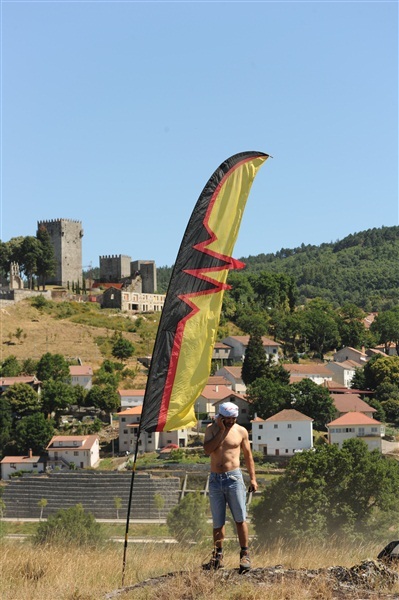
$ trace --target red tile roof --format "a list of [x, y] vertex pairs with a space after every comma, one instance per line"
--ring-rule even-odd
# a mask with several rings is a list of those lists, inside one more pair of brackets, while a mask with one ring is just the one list
[[342, 425], [381, 425], [380, 422], [360, 412], [349, 412], [335, 420], [327, 424], [327, 427], [331, 426]]
[[291, 421], [313, 421], [313, 419], [294, 409], [284, 409], [271, 417], [265, 420], [265, 422], [277, 422], [284, 421], [282, 422]]
[[358, 412], [369, 412], [373, 413], [377, 412], [375, 408], [372, 407], [365, 402], [356, 394], [331, 394], [336, 409], [339, 413]]
[[145, 389], [135, 389], [131, 390], [118, 390], [118, 394], [122, 397], [130, 397], [128, 396], [137, 397], [144, 397], [145, 393]]
[[93, 371], [91, 366], [87, 365], [73, 365], [69, 367], [69, 371], [71, 376], [80, 376], [78, 375], [87, 376], [91, 376], [93, 375]]
[[142, 405], [140, 405], [138, 406], [132, 407], [118, 413], [118, 415], [141, 415], [142, 413], [142, 409], [143, 409]]
[[310, 375], [326, 377], [332, 377], [331, 371], [322, 363], [292, 364], [285, 363], [281, 365], [292, 375], [302, 376], [303, 375]]

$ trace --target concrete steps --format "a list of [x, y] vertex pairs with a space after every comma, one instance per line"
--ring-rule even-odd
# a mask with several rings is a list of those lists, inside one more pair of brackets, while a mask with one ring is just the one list
[[[25, 476], [7, 481], [4, 487], [5, 516], [9, 518], [36, 518], [40, 516], [41, 510], [37, 503], [44, 497], [47, 501], [47, 505], [42, 512], [44, 518], [63, 508], [68, 508], [79, 503], [83, 505], [84, 509], [93, 513], [96, 518], [113, 519], [117, 516], [114, 497], [122, 498], [122, 505], [118, 512], [120, 519], [126, 518], [132, 473], [98, 472], [82, 473], [70, 472], [45, 475]], [[136, 473], [135, 475], [131, 515], [131, 519], [152, 519], [165, 518], [171, 509], [178, 503], [180, 495], [180, 479], [176, 477], [154, 477], [148, 474]], [[160, 494], [164, 499], [164, 506], [159, 513], [154, 501], [154, 494]]]

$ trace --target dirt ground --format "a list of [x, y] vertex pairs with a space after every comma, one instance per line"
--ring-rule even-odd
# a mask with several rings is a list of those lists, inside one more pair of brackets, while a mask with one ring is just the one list
[[[95, 339], [100, 336], [107, 337], [113, 334], [112, 330], [73, 323], [66, 319], [56, 319], [50, 315], [40, 312], [25, 301], [12, 305], [0, 304], [0, 362], [10, 355], [14, 355], [19, 360], [30, 358], [37, 360], [46, 352], [59, 353], [69, 359], [80, 358], [83, 364], [89, 364], [95, 369], [101, 365], [103, 358]], [[143, 368], [135, 380], [135, 387], [145, 386], [146, 372]], [[134, 343], [136, 335], [132, 333], [125, 333], [126, 338]], [[14, 336], [18, 328], [23, 329], [19, 340]], [[135, 359], [128, 363], [129, 368], [135, 368], [137, 363]], [[10, 334], [14, 335], [10, 342]]]

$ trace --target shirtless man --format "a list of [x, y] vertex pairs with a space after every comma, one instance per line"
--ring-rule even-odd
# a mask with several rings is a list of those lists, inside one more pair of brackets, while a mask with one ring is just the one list
[[228, 504], [234, 519], [241, 548], [240, 557], [240, 571], [248, 570], [251, 565], [248, 550], [249, 539], [246, 518], [246, 490], [240, 467], [240, 453], [242, 449], [246, 467], [250, 477], [250, 491], [255, 492], [258, 487], [256, 480], [254, 463], [249, 442], [248, 432], [245, 428], [237, 424], [238, 408], [234, 403], [226, 402], [220, 405], [219, 414], [215, 417], [215, 421], [207, 427], [204, 440], [204, 450], [211, 460], [211, 471], [209, 483], [209, 494], [213, 523], [213, 531], [214, 549], [212, 557], [209, 563], [202, 566], [206, 569], [217, 569], [223, 567], [223, 544], [225, 533], [226, 503]]

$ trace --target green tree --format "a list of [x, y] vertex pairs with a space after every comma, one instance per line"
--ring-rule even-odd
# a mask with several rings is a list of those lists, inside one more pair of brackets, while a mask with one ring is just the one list
[[5, 449], [8, 443], [12, 438], [13, 424], [11, 407], [9, 401], [3, 396], [0, 397], [0, 455], [4, 455]]
[[290, 401], [290, 386], [282, 383], [278, 381], [264, 378], [259, 378], [247, 387], [247, 397], [250, 402], [251, 417], [256, 415], [263, 419], [267, 419], [286, 407]]
[[26, 375], [24, 376], [31, 375], [35, 375], [37, 370], [37, 366], [38, 362], [32, 358], [28, 358], [22, 361], [21, 374]]
[[266, 356], [261, 335], [257, 333], [251, 335], [246, 349], [242, 369], [242, 379], [246, 386], [252, 383], [263, 375], [266, 363]]
[[20, 363], [14, 355], [10, 355], [1, 363], [1, 377], [16, 377], [20, 375], [22, 370]]
[[161, 512], [164, 507], [165, 503], [165, 499], [163, 495], [159, 493], [155, 493], [153, 498], [155, 506], [158, 511], [158, 515], [159, 523], [161, 520]]
[[336, 319], [336, 315], [331, 304], [320, 298], [315, 298], [308, 303], [303, 310], [303, 319], [304, 331], [311, 350], [313, 350], [317, 356], [323, 359], [325, 353], [337, 347], [340, 342], [340, 338]]
[[37, 368], [37, 376], [39, 380], [43, 382], [49, 379], [60, 381], [69, 382], [70, 378], [69, 367], [68, 363], [62, 355], [58, 354], [53, 354], [46, 352], [39, 360]]
[[[344, 442], [342, 449], [331, 445], [318, 446], [315, 452], [308, 451], [294, 456], [281, 477], [266, 488], [259, 503], [253, 509], [254, 524], [258, 541], [264, 545], [279, 539], [298, 540], [305, 536], [309, 539], [323, 539], [337, 533], [358, 537], [371, 535], [375, 541], [376, 530], [375, 521], [383, 514], [392, 513], [397, 520], [399, 513], [399, 502], [396, 489], [399, 484], [399, 465], [394, 461], [388, 460], [377, 451], [370, 452], [362, 440], [353, 438]], [[384, 530], [378, 531], [382, 538], [390, 535], [388, 529], [392, 524], [391, 520]]]
[[104, 535], [102, 527], [95, 519], [92, 513], [85, 512], [81, 503], [75, 506], [67, 509], [61, 509], [54, 514], [49, 516], [47, 521], [40, 523], [34, 538], [34, 542], [39, 545], [56, 545], [62, 547], [68, 546], [95, 547], [104, 542]]
[[114, 499], [114, 504], [116, 511], [117, 518], [119, 521], [119, 510], [121, 509], [122, 505], [122, 498], [115, 496]]
[[2, 398], [8, 402], [13, 413], [18, 417], [30, 415], [41, 410], [41, 403], [40, 398], [36, 391], [30, 386], [24, 383], [16, 383], [11, 386], [3, 393]]
[[204, 497], [199, 492], [187, 494], [168, 514], [167, 519], [167, 525], [172, 536], [180, 543], [188, 543], [194, 540], [199, 541], [204, 538], [207, 530], [207, 514], [206, 516], [207, 503]]
[[36, 413], [22, 418], [16, 425], [15, 440], [19, 451], [27, 453], [30, 448], [35, 453], [41, 453], [45, 448], [54, 434], [54, 429], [53, 422], [45, 418], [45, 416], [41, 413]]
[[332, 399], [328, 389], [318, 385], [309, 379], [304, 379], [299, 382], [295, 383], [290, 386], [291, 392], [291, 407], [306, 415], [314, 420], [314, 428], [319, 431], [326, 431], [326, 424], [333, 420], [336, 414], [336, 410]]
[[110, 422], [112, 422], [112, 413], [118, 409], [120, 405], [120, 398], [118, 394], [112, 386], [108, 385], [101, 387], [97, 385], [93, 385], [91, 389], [90, 389], [86, 398], [86, 402], [88, 406], [93, 406], [103, 411], [109, 415]]
[[381, 402], [381, 404], [386, 416], [386, 419], [388, 422], [396, 425], [399, 424], [399, 399], [392, 399]]
[[37, 261], [37, 274], [43, 290], [45, 290], [45, 286], [46, 280], [56, 273], [56, 263], [53, 245], [52, 246], [51, 238], [45, 226], [41, 225], [38, 230], [36, 236], [41, 246], [41, 251]]
[[45, 415], [55, 415], [57, 422], [59, 418], [62, 411], [63, 411], [73, 404], [75, 399], [75, 395], [73, 387], [59, 380], [54, 380], [50, 379], [44, 382], [41, 395], [42, 401], [42, 409]]
[[129, 358], [134, 354], [134, 347], [132, 343], [121, 335], [118, 335], [113, 343], [112, 348], [112, 355], [117, 359], [125, 361]]
[[364, 311], [352, 303], [346, 302], [338, 311], [338, 316], [337, 323], [342, 347], [347, 347], [360, 348], [365, 344], [367, 337], [367, 332], [363, 320], [365, 316]]
[[37, 504], [40, 509], [40, 515], [39, 519], [40, 521], [42, 520], [44, 508], [46, 508], [48, 501], [46, 498], [41, 498], [38, 502]]
[[24, 272], [28, 280], [29, 284], [29, 289], [33, 289], [32, 283], [33, 279], [33, 275], [37, 273], [38, 263], [40, 259], [42, 250], [40, 241], [36, 237], [30, 236], [26, 236], [23, 241], [21, 247], [22, 260], [20, 266]]
[[378, 338], [378, 342], [384, 344], [385, 348], [385, 353], [389, 354], [389, 348], [391, 343], [395, 344], [397, 354], [399, 355], [399, 306], [396, 306], [395, 308], [381, 312], [377, 315], [370, 327], [371, 331], [376, 334]]

